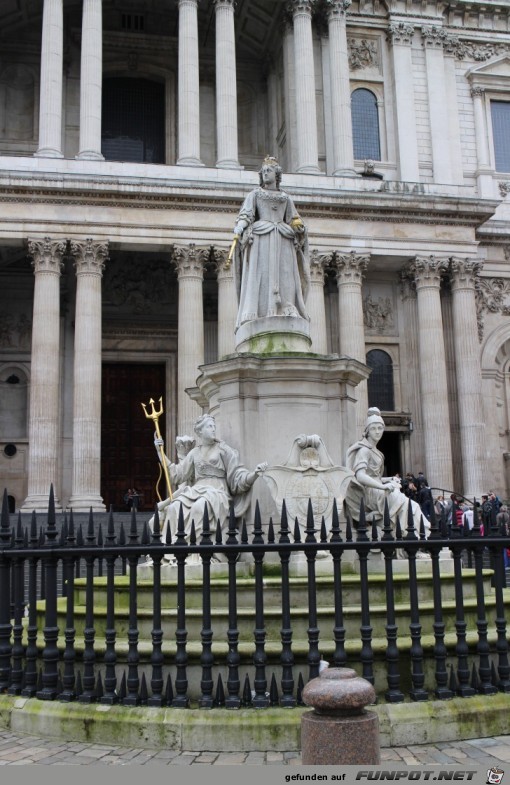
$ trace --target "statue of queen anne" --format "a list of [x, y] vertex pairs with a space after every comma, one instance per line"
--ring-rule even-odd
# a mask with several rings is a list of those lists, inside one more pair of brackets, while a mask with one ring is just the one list
[[275, 316], [301, 317], [310, 320], [305, 307], [310, 281], [310, 266], [307, 231], [290, 196], [280, 189], [282, 170], [275, 158], [266, 156], [259, 174], [260, 186], [248, 194], [240, 210], [234, 230], [235, 254], [234, 274], [239, 302], [236, 329], [245, 323], [259, 318]]

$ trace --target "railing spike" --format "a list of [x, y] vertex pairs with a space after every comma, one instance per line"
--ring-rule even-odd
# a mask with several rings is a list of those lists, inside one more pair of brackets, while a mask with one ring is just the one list
[[218, 678], [215, 696], [214, 703], [215, 707], [224, 707], [225, 703], [225, 695], [223, 682], [221, 674], [218, 674]]

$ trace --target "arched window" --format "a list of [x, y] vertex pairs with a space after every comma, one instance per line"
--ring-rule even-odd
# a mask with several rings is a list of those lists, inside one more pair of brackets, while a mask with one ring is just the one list
[[381, 161], [379, 125], [377, 98], [373, 92], [364, 88], [360, 88], [353, 91], [351, 98], [351, 108], [353, 140], [354, 159], [359, 160], [369, 159], [376, 161]]
[[103, 80], [102, 107], [102, 152], [106, 160], [132, 162], [165, 163], [165, 88], [164, 83], [141, 78], [112, 77]]
[[369, 406], [376, 406], [383, 411], [394, 411], [394, 393], [393, 370], [392, 360], [389, 354], [381, 350], [372, 350], [367, 353], [366, 362], [371, 371], [368, 381], [368, 400]]

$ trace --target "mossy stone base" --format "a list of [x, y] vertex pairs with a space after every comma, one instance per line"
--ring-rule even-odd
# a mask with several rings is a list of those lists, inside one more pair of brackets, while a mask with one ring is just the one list
[[[0, 727], [14, 732], [43, 737], [151, 749], [169, 749], [181, 751], [295, 751], [301, 748], [301, 716], [308, 708], [282, 709], [242, 709], [235, 711], [220, 709], [207, 710], [111, 706], [106, 705], [51, 702], [0, 695]], [[510, 734], [510, 695], [500, 693], [492, 696], [477, 695], [471, 698], [371, 706], [368, 710], [378, 715], [381, 747], [404, 746]]]

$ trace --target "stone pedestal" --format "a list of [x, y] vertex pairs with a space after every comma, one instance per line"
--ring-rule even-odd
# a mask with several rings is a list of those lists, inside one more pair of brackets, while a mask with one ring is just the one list
[[235, 335], [236, 351], [240, 353], [266, 354], [285, 353], [309, 353], [312, 342], [309, 322], [301, 317], [275, 316], [257, 318], [243, 324], [238, 328]]
[[[334, 464], [344, 466], [346, 448], [357, 438], [355, 419], [356, 386], [368, 377], [368, 369], [364, 364], [353, 359], [339, 356], [285, 356], [242, 353], [224, 359], [216, 363], [201, 366], [196, 388], [189, 389], [188, 394], [204, 409], [216, 418], [218, 429], [218, 437], [239, 451], [241, 462], [251, 469], [264, 460], [271, 465], [282, 464], [287, 457], [291, 444], [298, 434], [318, 434], [323, 440]], [[277, 516], [277, 510], [265, 482], [259, 478], [254, 486], [253, 499], [259, 499], [264, 522], [269, 515]]]
[[354, 670], [346, 668], [329, 668], [322, 671], [319, 677], [311, 680], [303, 690], [302, 697], [305, 704], [313, 707], [314, 711], [303, 714], [301, 720], [301, 756], [303, 765], [380, 765], [379, 721], [377, 714], [365, 711], [365, 706], [375, 702], [376, 694], [372, 685], [366, 680], [358, 676]]

